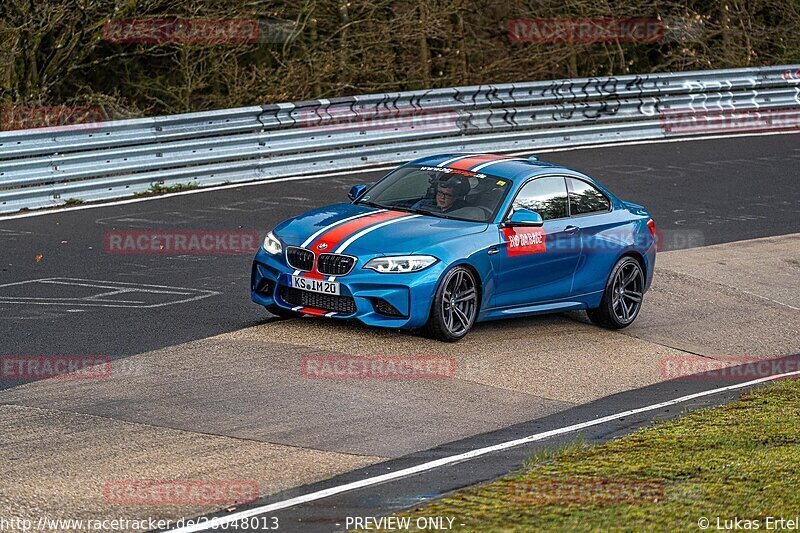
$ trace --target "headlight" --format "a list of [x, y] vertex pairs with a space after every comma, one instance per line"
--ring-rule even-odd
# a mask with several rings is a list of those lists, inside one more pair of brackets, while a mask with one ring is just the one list
[[263, 245], [263, 249], [267, 252], [274, 255], [282, 253], [282, 245], [273, 232], [269, 232], [265, 238]]
[[407, 256], [395, 256], [374, 258], [367, 263], [363, 268], [370, 269], [380, 273], [403, 273], [416, 272], [424, 269], [436, 263], [438, 259], [432, 256], [424, 255], [411, 255]]

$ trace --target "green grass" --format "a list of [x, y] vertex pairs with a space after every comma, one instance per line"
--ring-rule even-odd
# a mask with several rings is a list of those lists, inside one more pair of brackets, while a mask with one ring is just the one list
[[187, 183], [185, 184], [179, 184], [168, 186], [157, 184], [151, 186], [148, 191], [136, 193], [134, 195], [135, 197], [139, 197], [164, 194], [179, 192], [197, 189], [200, 187], [194, 183]]
[[64, 204], [65, 206], [69, 206], [80, 205], [84, 203], [84, 200], [77, 198], [69, 198], [65, 200]]
[[709, 530], [716, 530], [717, 521], [740, 519], [759, 520], [762, 531], [768, 516], [794, 519], [800, 512], [800, 380], [780, 382], [744, 395], [740, 400], [722, 407], [700, 410], [668, 422], [664, 422], [598, 446], [587, 446], [581, 442], [530, 458], [521, 472], [488, 484], [468, 489], [398, 516], [411, 517], [413, 525], [418, 517], [455, 517], [454, 529], [464, 531], [560, 531], [586, 530], [651, 531], [701, 531], [697, 521], [704, 516], [712, 522]]

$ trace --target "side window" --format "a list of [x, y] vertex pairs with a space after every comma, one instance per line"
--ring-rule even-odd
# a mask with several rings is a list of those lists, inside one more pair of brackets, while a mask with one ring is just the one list
[[568, 199], [565, 181], [564, 177], [544, 177], [535, 179], [523, 186], [514, 201], [513, 206], [514, 210], [522, 208], [528, 209], [539, 213], [544, 220], [568, 217]]
[[590, 184], [578, 179], [572, 178], [567, 178], [569, 190], [569, 202], [571, 215], [577, 215], [598, 212], [610, 211], [610, 203], [607, 197], [595, 187]]

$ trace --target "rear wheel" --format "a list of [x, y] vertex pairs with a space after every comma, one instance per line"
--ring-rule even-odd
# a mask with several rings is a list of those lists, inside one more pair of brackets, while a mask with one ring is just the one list
[[635, 320], [640, 310], [643, 298], [644, 282], [644, 273], [637, 259], [627, 256], [622, 258], [617, 262], [612, 270], [606, 285], [600, 307], [586, 311], [592, 322], [599, 326], [610, 329], [620, 329], [628, 326]]
[[431, 337], [438, 340], [449, 342], [454, 342], [464, 337], [473, 326], [478, 310], [478, 286], [475, 276], [468, 268], [458, 266], [448, 272], [436, 291], [429, 318], [425, 328], [426, 333]]

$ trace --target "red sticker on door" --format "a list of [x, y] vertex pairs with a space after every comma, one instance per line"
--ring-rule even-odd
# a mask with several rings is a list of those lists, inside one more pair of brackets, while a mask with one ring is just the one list
[[543, 229], [539, 227], [514, 227], [510, 228], [501, 228], [507, 243], [507, 251], [510, 256], [541, 253], [546, 251], [546, 235]]

